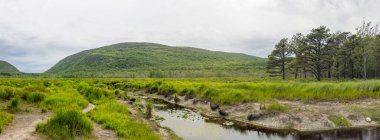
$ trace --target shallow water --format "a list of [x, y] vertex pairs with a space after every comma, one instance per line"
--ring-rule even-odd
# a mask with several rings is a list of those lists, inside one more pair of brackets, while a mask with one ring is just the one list
[[171, 109], [155, 109], [153, 113], [158, 116], [165, 119], [159, 121], [160, 125], [165, 126], [171, 129], [178, 135], [183, 138], [187, 140], [380, 140], [380, 129], [376, 128], [344, 130], [338, 130], [320, 133], [310, 134], [286, 134], [269, 132], [265, 132], [257, 130], [243, 130], [233, 127], [207, 121], [207, 119], [203, 117], [198, 113], [185, 109], [178, 109], [175, 108]]

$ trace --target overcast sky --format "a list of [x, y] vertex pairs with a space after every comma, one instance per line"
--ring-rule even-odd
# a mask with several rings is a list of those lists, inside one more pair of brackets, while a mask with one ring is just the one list
[[270, 52], [276, 42], [285, 37], [290, 37], [297, 32], [306, 33], [316, 26], [326, 25], [333, 31], [341, 30], [353, 32], [355, 27], [361, 24], [364, 19], [379, 23], [380, 1], [376, 0], [58, 0], [0, 0], [0, 60], [5, 60], [13, 64], [23, 72], [44, 72], [60, 60], [69, 55], [84, 50], [122, 42], [151, 42], [177, 46], [188, 46], [213, 50], [244, 53], [262, 57], [266, 57]]

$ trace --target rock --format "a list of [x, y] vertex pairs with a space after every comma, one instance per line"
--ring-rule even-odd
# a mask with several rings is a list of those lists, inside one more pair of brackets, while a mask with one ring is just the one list
[[366, 117], [366, 121], [369, 123], [373, 122], [371, 121], [373, 120], [369, 117]]
[[222, 116], [228, 116], [228, 113], [227, 112], [223, 110], [219, 110], [219, 114]]
[[227, 121], [222, 124], [226, 126], [231, 126], [235, 124], [232, 122]]
[[261, 116], [262, 118], [262, 114], [250, 114], [247, 116], [247, 120], [251, 121], [256, 120], [258, 120]]
[[220, 105], [218, 104], [210, 104], [210, 107], [212, 111], [214, 111], [220, 108]]
[[178, 103], [182, 100], [176, 96], [174, 98], [174, 102], [177, 103]]

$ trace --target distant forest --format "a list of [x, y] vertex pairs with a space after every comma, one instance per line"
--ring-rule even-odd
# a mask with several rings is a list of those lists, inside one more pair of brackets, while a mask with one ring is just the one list
[[380, 36], [378, 28], [378, 25], [375, 25], [370, 22], [363, 21], [362, 25], [356, 28], [356, 33], [344, 32], [338, 31], [334, 33], [331, 33], [329, 28], [322, 26], [311, 30], [310, 34], [304, 35], [300, 33], [295, 34], [291, 39], [282, 38], [268, 57], [267, 72], [272, 76], [281, 76], [283, 79], [288, 78], [306, 78], [312, 76], [319, 80], [323, 78], [345, 79], [348, 78], [352, 79], [357, 78], [361, 78], [365, 79], [370, 78], [380, 78]]

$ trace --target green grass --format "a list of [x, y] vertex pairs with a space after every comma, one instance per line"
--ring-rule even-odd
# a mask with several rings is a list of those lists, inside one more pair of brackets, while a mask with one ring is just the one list
[[89, 112], [89, 116], [96, 122], [102, 124], [103, 128], [114, 130], [120, 138], [124, 139], [133, 140], [157, 140], [161, 139], [154, 131], [145, 124], [141, 122], [138, 122], [129, 116], [131, 114], [130, 113], [127, 107], [114, 101], [109, 101], [109, 102], [99, 105], [93, 110]]
[[55, 139], [75, 139], [76, 136], [88, 137], [93, 127], [92, 123], [84, 114], [77, 110], [59, 110], [55, 115], [49, 119], [47, 123], [42, 124], [38, 124], [36, 131], [44, 134], [49, 136], [50, 138]]
[[346, 119], [342, 116], [333, 115], [329, 115], [328, 118], [329, 120], [333, 122], [336, 126], [341, 127], [347, 127], [351, 125], [347, 119]]
[[[285, 81], [270, 79], [230, 78], [212, 78], [208, 79], [202, 78], [194, 78], [196, 79], [187, 78], [182, 79], [139, 79], [117, 80], [113, 80], [119, 82], [118, 88], [135, 90], [138, 89], [145, 89], [149, 92], [165, 92], [169, 91], [179, 94], [179, 95], [189, 93], [193, 96], [208, 99], [214, 102], [229, 104], [237, 104], [243, 102], [263, 102], [277, 99], [284, 100], [308, 101], [312, 100], [319, 101], [349, 101], [366, 98], [380, 98], [380, 80], [352, 81], [339, 82], [335, 81], [317, 82], [311, 81], [289, 80]], [[192, 92], [188, 91], [192, 88]]]
[[2, 133], [4, 129], [4, 127], [11, 123], [13, 119], [13, 115], [6, 112], [0, 110], [0, 133]]
[[260, 109], [269, 111], [274, 112], [278, 111], [281, 112], [285, 112], [286, 110], [286, 109], [285, 105], [280, 104], [276, 102], [272, 102], [274, 103], [270, 103], [269, 105], [262, 107], [260, 107]]

